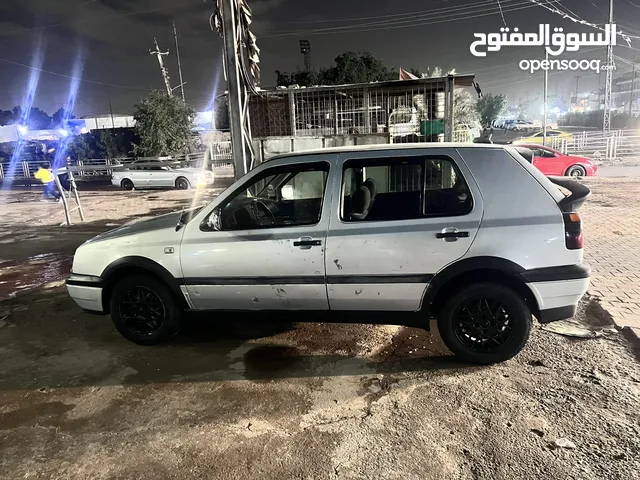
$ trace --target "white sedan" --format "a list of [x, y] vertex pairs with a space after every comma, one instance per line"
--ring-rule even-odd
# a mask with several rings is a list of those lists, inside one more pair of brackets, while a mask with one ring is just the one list
[[167, 165], [161, 161], [144, 159], [135, 161], [130, 164], [122, 170], [114, 171], [111, 177], [112, 184], [123, 188], [129, 190], [136, 188], [158, 188], [167, 187], [179, 189], [188, 189], [192, 187], [202, 187], [214, 184], [214, 176], [212, 172], [201, 168], [178, 168]]

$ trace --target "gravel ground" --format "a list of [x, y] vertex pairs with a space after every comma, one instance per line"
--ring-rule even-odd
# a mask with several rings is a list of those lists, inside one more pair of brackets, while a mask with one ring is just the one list
[[130, 478], [147, 479], [182, 478], [409, 478], [566, 479], [635, 478], [640, 467], [640, 369], [628, 344], [616, 332], [581, 341], [534, 328], [530, 344], [517, 358], [495, 367], [465, 366], [448, 355], [436, 332], [381, 326], [275, 323], [266, 317], [191, 318], [185, 333], [168, 346], [144, 348], [128, 343], [115, 332], [107, 318], [89, 316], [76, 309], [61, 287], [53, 287], [4, 302], [0, 333], [0, 473], [3, 478]]
[[[143, 348], [127, 342], [114, 330], [108, 318], [86, 315], [71, 302], [60, 282], [75, 247], [97, 232], [190, 202], [193, 192], [84, 192], [88, 223], [61, 230], [40, 205], [54, 209], [60, 206], [16, 200], [37, 199], [37, 193], [12, 193], [4, 209], [0, 240], [0, 334], [0, 478], [113, 479], [217, 478], [474, 479], [632, 479], [640, 469], [640, 371], [634, 351], [618, 333], [602, 326], [608, 319], [595, 301], [587, 303], [576, 318], [602, 334], [590, 339], [567, 338], [535, 325], [530, 343], [517, 358], [489, 368], [458, 363], [442, 344], [437, 332], [394, 327], [331, 323], [297, 324], [298, 318], [220, 314], [189, 317], [184, 333], [166, 346]], [[340, 322], [357, 320], [354, 314], [333, 316], [314, 320]]]

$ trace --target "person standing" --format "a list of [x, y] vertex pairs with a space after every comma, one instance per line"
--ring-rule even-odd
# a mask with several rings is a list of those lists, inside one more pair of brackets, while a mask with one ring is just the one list
[[44, 187], [44, 198], [46, 199], [49, 195], [55, 199], [55, 201], [60, 201], [60, 195], [56, 189], [54, 173], [50, 170], [46, 164], [41, 164], [38, 169], [34, 175], [35, 178], [40, 180]]

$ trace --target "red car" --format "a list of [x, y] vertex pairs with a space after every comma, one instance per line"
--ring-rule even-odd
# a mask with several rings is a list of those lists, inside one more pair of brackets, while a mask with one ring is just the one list
[[533, 151], [534, 155], [533, 164], [544, 174], [548, 176], [571, 176], [575, 177], [590, 176], [596, 175], [598, 168], [591, 160], [585, 157], [563, 154], [546, 146], [531, 144], [519, 145]]

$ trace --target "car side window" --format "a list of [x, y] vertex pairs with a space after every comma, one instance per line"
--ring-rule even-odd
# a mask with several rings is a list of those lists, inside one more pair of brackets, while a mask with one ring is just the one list
[[421, 208], [423, 191], [423, 159], [385, 158], [383, 159], [349, 160], [344, 163], [343, 174], [340, 219], [346, 222], [371, 221], [389, 221], [419, 218], [422, 216]]
[[444, 158], [404, 158], [394, 158], [355, 160], [349, 160], [344, 163], [340, 216], [341, 220], [345, 222], [374, 221], [391, 221], [417, 219], [425, 217], [463, 215], [469, 212], [472, 206], [471, 195], [466, 183], [452, 161]]
[[[238, 188], [225, 204], [212, 213], [219, 217], [218, 229], [228, 231], [267, 228], [281, 228], [295, 226], [315, 225], [320, 221], [330, 164], [324, 162], [313, 163], [267, 169]], [[202, 230], [215, 230], [208, 216], [201, 225]]]
[[452, 159], [443, 157], [444, 158], [429, 158], [425, 160], [426, 181], [424, 199], [424, 215], [430, 217], [444, 217], [466, 215], [472, 210], [473, 206], [472, 196], [467, 183]]
[[555, 157], [555, 156], [554, 152], [544, 149], [540, 149], [540, 153], [542, 157], [550, 158]]

